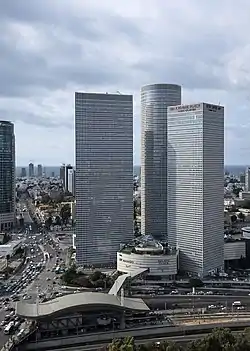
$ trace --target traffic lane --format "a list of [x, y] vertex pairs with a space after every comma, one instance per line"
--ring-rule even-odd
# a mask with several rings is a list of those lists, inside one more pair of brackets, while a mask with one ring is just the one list
[[26, 212], [22, 212], [24, 220], [25, 225], [26, 224], [30, 224], [34, 222], [33, 221], [29, 213], [29, 211], [24, 211]]
[[247, 306], [245, 307], [250, 307], [250, 297], [243, 296], [239, 298], [239, 296], [208, 296], [210, 297], [204, 296], [197, 296], [189, 296], [185, 298], [182, 296], [178, 297], [174, 296], [170, 296], [167, 298], [156, 299], [150, 298], [149, 299], [145, 298], [143, 299], [148, 306], [153, 309], [165, 309], [165, 306], [171, 306], [175, 305], [179, 307], [188, 308], [195, 306], [196, 307], [206, 307], [209, 305], [215, 305], [219, 303], [229, 307], [232, 306], [233, 302], [237, 301], [241, 301], [242, 305]]
[[[4, 330], [5, 326], [0, 326], [0, 348], [2, 348], [5, 343], [6, 343], [9, 338], [9, 335], [4, 334]], [[0, 322], [2, 322], [4, 320], [6, 315], [10, 313], [9, 311], [4, 310], [3, 305], [1, 305], [0, 312]], [[12, 306], [13, 306], [13, 304], [9, 304]]]
[[[244, 297], [250, 296], [249, 289], [244, 289], [236, 290], [225, 289], [224, 291], [217, 289], [216, 290], [216, 291], [209, 295], [207, 294], [194, 294], [199, 297], [204, 296], [212, 296], [210, 295], [219, 296], [246, 296]], [[152, 293], [148, 294], [144, 293], [147, 291], [139, 288], [133, 291], [132, 292], [133, 296], [141, 297], [143, 298], [147, 297], [162, 298], [167, 298], [171, 296], [175, 296], [178, 294], [171, 294], [171, 290], [167, 289], [163, 294], [162, 290], [160, 293], [156, 291], [153, 295]], [[181, 289], [183, 290], [178, 289], [179, 291], [178, 295], [187, 296], [187, 297], [192, 296], [193, 296], [192, 291], [189, 289]]]
[[28, 303], [33, 303], [35, 302], [37, 298], [37, 294], [46, 293], [51, 292], [56, 289], [56, 287], [53, 283], [55, 275], [55, 274], [52, 270], [52, 269], [55, 265], [56, 261], [56, 257], [53, 258], [48, 260], [45, 268], [39, 275], [25, 290], [26, 294], [32, 297], [31, 298], [31, 299], [25, 301]]

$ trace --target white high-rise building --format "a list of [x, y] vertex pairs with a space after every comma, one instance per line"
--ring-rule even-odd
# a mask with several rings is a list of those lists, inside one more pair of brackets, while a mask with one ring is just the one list
[[132, 240], [133, 236], [133, 99], [132, 95], [81, 93], [76, 92], [75, 97], [75, 127], [76, 149], [76, 236], [75, 240], [76, 248], [76, 257], [78, 265], [104, 265], [116, 262], [116, 254], [120, 247], [120, 242]]
[[244, 190], [248, 192], [249, 190], [250, 192], [250, 167], [247, 167], [245, 173], [245, 188]]
[[167, 240], [167, 107], [173, 105], [177, 105], [181, 104], [181, 86], [173, 84], [153, 84], [142, 87], [141, 92], [141, 230], [142, 234], [151, 234], [154, 238], [159, 239]]
[[169, 107], [168, 112], [168, 213], [168, 239], [170, 244], [180, 249], [180, 269], [202, 276], [207, 275], [211, 272], [223, 268], [224, 262], [224, 195], [223, 191], [224, 175], [224, 107], [205, 103], [199, 103], [192, 105], [184, 105]]

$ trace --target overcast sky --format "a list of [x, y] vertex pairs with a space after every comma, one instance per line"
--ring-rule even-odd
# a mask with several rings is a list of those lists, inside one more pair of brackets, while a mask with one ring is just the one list
[[25, 165], [31, 161], [48, 165], [56, 165], [62, 163], [74, 163], [74, 91], [105, 92], [115, 93], [117, 90], [134, 95], [135, 104], [134, 115], [134, 164], [140, 164], [140, 108], [139, 93], [141, 85], [158, 82], [177, 83], [183, 86], [183, 103], [202, 101], [225, 104], [225, 164], [250, 164], [250, 4], [249, 0], [70, 0], [0, 0], [0, 119], [15, 122], [17, 165]]

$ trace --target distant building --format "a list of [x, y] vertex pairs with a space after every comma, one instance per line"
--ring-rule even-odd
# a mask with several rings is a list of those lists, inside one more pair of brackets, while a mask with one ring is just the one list
[[65, 187], [65, 167], [66, 169], [65, 164], [62, 164], [60, 168], [60, 178], [62, 181], [64, 189]]
[[241, 184], [245, 184], [245, 175], [246, 174], [242, 173], [240, 175], [240, 182]]
[[54, 178], [55, 176], [55, 172], [51, 172], [51, 177]]
[[43, 168], [41, 164], [38, 164], [37, 169], [37, 175], [40, 179], [43, 175]]
[[93, 266], [115, 264], [117, 253], [121, 243], [133, 239], [133, 99], [132, 95], [81, 93], [76, 92], [75, 98], [76, 174], [76, 259], [78, 264], [82, 266], [95, 265]]
[[73, 195], [75, 194], [75, 171], [71, 165], [71, 168], [67, 168], [66, 166], [66, 173], [65, 178], [66, 188], [65, 190], [69, 192]]
[[250, 191], [250, 167], [247, 167], [245, 173], [245, 191], [248, 191], [246, 192]]
[[11, 230], [13, 228], [15, 220], [15, 143], [14, 126], [11, 122], [5, 121], [0, 121], [0, 232]]
[[[65, 191], [66, 191], [72, 192], [73, 190], [73, 178], [74, 172], [73, 167], [69, 164], [65, 166], [65, 170], [64, 181], [65, 181], [64, 185]], [[72, 190], [72, 191], [69, 190], [69, 188]]]
[[31, 163], [29, 165], [29, 175], [30, 179], [32, 177], [34, 177], [34, 165], [35, 164]]
[[168, 173], [168, 211], [167, 215], [168, 225], [168, 243], [178, 248], [180, 253], [180, 269], [201, 276], [205, 276], [224, 268], [224, 243], [223, 239], [224, 227], [224, 122], [224, 107], [205, 103], [196, 103], [198, 104], [174, 106], [168, 108], [168, 161], [167, 165]]
[[27, 168], [23, 167], [22, 166], [20, 176], [25, 178], [27, 175], [26, 169]]

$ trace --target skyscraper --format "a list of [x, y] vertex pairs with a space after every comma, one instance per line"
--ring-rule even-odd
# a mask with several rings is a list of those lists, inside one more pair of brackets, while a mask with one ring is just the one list
[[38, 164], [37, 169], [37, 175], [38, 177], [42, 177], [43, 173], [43, 169], [41, 164]]
[[250, 191], [250, 167], [247, 167], [245, 173], [245, 189], [243, 190], [247, 191]]
[[14, 126], [11, 122], [5, 121], [0, 121], [0, 230], [1, 232], [9, 230], [13, 227], [15, 220], [15, 143]]
[[66, 186], [67, 188], [65, 189], [73, 195], [75, 194], [75, 171], [72, 167], [67, 169]]
[[168, 107], [168, 217], [168, 238], [170, 245], [175, 246], [180, 249], [180, 269], [202, 276], [207, 275], [211, 272], [223, 268], [224, 262], [224, 177], [224, 108], [220, 106], [202, 103], [191, 105], [185, 105]]
[[95, 265], [112, 263], [116, 262], [116, 254], [120, 247], [120, 242], [133, 239], [133, 97], [129, 95], [84, 93], [77, 93], [75, 95], [75, 127], [76, 149], [76, 258], [79, 265]]
[[29, 177], [34, 177], [34, 165], [35, 164], [31, 163], [29, 165]]
[[21, 169], [21, 175], [20, 173], [21, 177], [26, 177], [27, 176], [26, 169], [27, 168], [23, 167]]
[[141, 228], [142, 234], [151, 234], [158, 239], [167, 239], [167, 107], [173, 105], [177, 105], [181, 104], [181, 86], [173, 84], [151, 84], [143, 87], [141, 91], [141, 117], [142, 121], [141, 130]]
[[65, 164], [62, 164], [60, 168], [60, 178], [62, 181], [64, 189], [65, 187]]
[[[64, 188], [65, 186], [65, 191], [68, 191], [72, 193], [73, 187], [73, 167], [69, 164], [65, 166], [65, 172], [64, 179], [65, 183]], [[69, 189], [70, 187], [70, 191]]]

